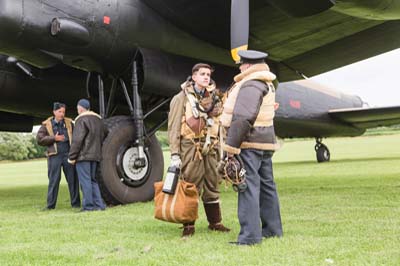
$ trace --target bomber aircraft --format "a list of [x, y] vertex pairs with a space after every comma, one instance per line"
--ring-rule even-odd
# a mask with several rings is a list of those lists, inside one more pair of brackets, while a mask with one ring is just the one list
[[218, 87], [227, 89], [237, 71], [234, 65], [238, 50], [250, 48], [267, 52], [269, 56], [268, 63], [281, 81], [276, 99], [280, 104], [275, 121], [277, 134], [281, 137], [315, 137], [317, 159], [321, 162], [329, 160], [329, 150], [321, 141], [324, 137], [361, 135], [367, 127], [400, 123], [399, 107], [375, 108], [363, 108], [363, 103], [359, 97], [346, 95], [306, 80], [290, 82], [299, 78], [319, 74], [400, 47], [400, 0], [252, 0], [205, 0], [199, 1], [179, 0], [0, 0], [0, 67], [0, 130], [30, 131], [33, 125], [47, 116], [50, 103], [56, 100], [66, 102], [71, 108], [80, 97], [90, 97], [98, 106], [97, 110], [104, 118], [110, 132], [104, 142], [103, 157], [98, 175], [103, 197], [108, 204], [121, 204], [149, 200], [154, 196], [153, 184], [162, 178], [164, 168], [162, 151], [154, 133], [165, 124], [168, 104], [193, 65], [198, 62], [210, 63], [216, 68], [215, 76]]
[[[276, 134], [282, 138], [305, 137], [314, 137], [317, 141], [315, 148], [318, 163], [330, 160], [330, 151], [321, 141], [323, 137], [344, 136], [358, 136], [363, 134], [367, 128], [400, 124], [400, 107], [364, 108], [364, 103], [358, 96], [347, 95], [340, 92], [320, 85], [310, 80], [297, 81], [280, 83], [276, 100], [280, 105], [275, 117]], [[15, 59], [5, 56], [0, 56], [0, 122], [0, 130], [7, 131], [31, 131], [33, 124], [40, 124], [40, 119], [48, 115], [51, 102], [55, 99], [61, 99], [70, 106], [74, 106], [76, 99], [90, 95], [87, 91], [70, 88], [84, 88], [86, 84], [86, 72], [61, 65], [47, 70], [41, 70], [26, 64], [19, 66], [15, 63]], [[147, 166], [156, 169], [158, 176], [148, 176], [137, 170], [133, 167], [134, 159], [127, 159], [129, 152], [135, 153], [135, 149], [130, 147], [134, 144], [133, 123], [127, 116], [120, 115], [112, 116], [113, 113], [125, 114], [129, 112], [124, 100], [123, 92], [115, 95], [112, 110], [108, 101], [106, 112], [106, 123], [111, 127], [117, 122], [118, 127], [113, 130], [114, 137], [106, 140], [116, 142], [104, 145], [111, 154], [103, 154], [107, 156], [101, 164], [110, 176], [99, 175], [103, 195], [109, 204], [115, 204], [132, 202], [108, 197], [109, 190], [130, 187], [135, 188], [135, 193], [141, 195], [133, 200], [147, 200], [152, 195], [142, 194], [148, 190], [143, 186], [147, 183], [151, 184], [161, 178], [163, 166], [162, 152], [153, 134], [155, 130], [151, 130], [145, 143], [147, 160], [151, 160], [152, 165]], [[159, 119], [162, 113], [166, 114], [168, 108], [164, 107], [158, 110], [158, 117], [147, 119], [150, 124]], [[144, 179], [143, 184], [134, 183]], [[182, 79], [187, 71], [182, 70]], [[64, 79], [67, 72], [69, 79]], [[26, 71], [32, 74], [27, 75]], [[118, 190], [115, 195], [119, 195]]]

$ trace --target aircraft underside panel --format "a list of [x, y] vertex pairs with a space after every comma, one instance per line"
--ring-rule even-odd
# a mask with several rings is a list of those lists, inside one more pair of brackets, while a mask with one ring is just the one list
[[354, 127], [350, 125], [346, 125], [341, 123], [335, 123], [334, 121], [320, 120], [300, 120], [284, 118], [276, 118], [274, 122], [276, 134], [281, 138], [298, 138], [296, 137], [305, 138], [311, 138], [309, 137], [318, 138], [332, 137], [347, 136], [358, 136], [362, 135], [365, 131], [365, 129], [361, 129]]
[[0, 111], [0, 131], [17, 132], [31, 132], [32, 130], [34, 120], [33, 117], [29, 116], [11, 113], [3, 112]]

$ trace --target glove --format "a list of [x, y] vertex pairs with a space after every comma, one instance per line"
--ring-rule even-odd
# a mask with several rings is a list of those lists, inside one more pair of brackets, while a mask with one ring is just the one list
[[181, 166], [181, 162], [182, 164], [180, 157], [181, 156], [174, 154], [176, 155], [172, 155], [171, 158], [170, 162], [170, 166], [176, 166], [174, 167], [180, 168]]

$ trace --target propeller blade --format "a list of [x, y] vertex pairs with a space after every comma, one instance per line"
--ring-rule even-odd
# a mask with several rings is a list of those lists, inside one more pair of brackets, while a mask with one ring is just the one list
[[231, 54], [234, 61], [237, 62], [241, 59], [238, 55], [238, 51], [243, 50], [247, 50], [248, 46], [249, 32], [249, 0], [232, 0], [231, 5]]

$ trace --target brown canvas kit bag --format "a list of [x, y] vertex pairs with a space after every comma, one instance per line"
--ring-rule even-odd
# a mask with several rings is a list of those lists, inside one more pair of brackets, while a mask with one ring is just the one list
[[194, 222], [198, 217], [198, 207], [199, 199], [197, 189], [195, 185], [191, 183], [187, 182], [183, 180], [179, 180], [176, 189], [175, 194], [171, 195], [163, 192], [162, 190], [163, 186], [163, 182], [157, 182], [154, 184], [155, 190], [155, 195], [154, 199], [155, 205], [155, 218], [163, 221], [175, 223], [185, 223]]

